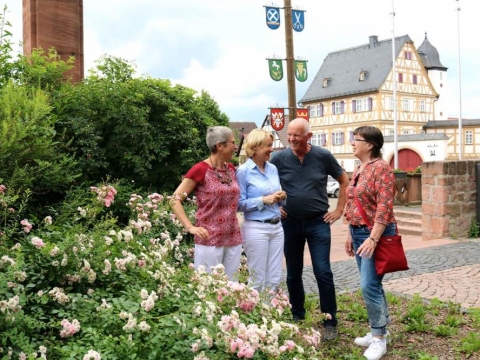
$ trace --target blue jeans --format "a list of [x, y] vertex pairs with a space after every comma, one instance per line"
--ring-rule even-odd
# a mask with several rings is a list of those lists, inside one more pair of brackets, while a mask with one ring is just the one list
[[[362, 295], [365, 302], [372, 335], [386, 335], [386, 327], [390, 322], [388, 307], [382, 283], [383, 275], [377, 275], [375, 267], [375, 254], [371, 258], [365, 257], [355, 256], [360, 275], [360, 286], [362, 291]], [[370, 231], [367, 227], [361, 228], [352, 228], [350, 225], [349, 229], [352, 237], [354, 251], [356, 252], [363, 243], [370, 235]], [[391, 235], [395, 234], [395, 223], [391, 223], [386, 228], [383, 235]]]
[[287, 272], [287, 276], [286, 280], [293, 317], [299, 319], [305, 319], [305, 295], [302, 277], [304, 262], [303, 264], [305, 242], [308, 243], [314, 274], [318, 285], [321, 312], [331, 314], [332, 320], [325, 320], [324, 324], [330, 324], [336, 326], [337, 322], [336, 317], [337, 310], [336, 297], [333, 275], [330, 264], [331, 232], [330, 225], [324, 222], [323, 214], [316, 217], [307, 219], [300, 219], [289, 216], [282, 221], [285, 237], [284, 252], [286, 260]]

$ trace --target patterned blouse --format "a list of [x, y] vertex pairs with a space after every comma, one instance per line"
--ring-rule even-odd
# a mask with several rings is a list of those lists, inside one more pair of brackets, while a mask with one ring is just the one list
[[[237, 217], [237, 208], [240, 194], [240, 190], [235, 175], [235, 168], [232, 164], [228, 163], [228, 169], [217, 169], [217, 173], [210, 165], [203, 161], [194, 165], [184, 177], [191, 179], [197, 183], [195, 191], [197, 206], [195, 227], [203, 227], [208, 230], [210, 237], [204, 240], [195, 235], [194, 240], [196, 244], [211, 246], [235, 246], [242, 243], [242, 239], [239, 225]], [[230, 184], [222, 183], [220, 178], [232, 180]], [[229, 174], [225, 174], [228, 170]]]
[[357, 196], [372, 226], [377, 222], [381, 224], [387, 225], [395, 221], [393, 211], [393, 207], [396, 187], [395, 178], [392, 170], [388, 163], [382, 159], [376, 159], [366, 165], [359, 174], [359, 167], [354, 173], [354, 175], [347, 189], [347, 201], [345, 211], [346, 219], [350, 225], [366, 225], [357, 206], [355, 199], [355, 186]]

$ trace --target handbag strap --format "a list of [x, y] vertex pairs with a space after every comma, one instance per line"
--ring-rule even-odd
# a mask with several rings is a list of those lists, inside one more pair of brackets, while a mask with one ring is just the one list
[[[372, 228], [372, 226], [367, 216], [360, 203], [358, 198], [356, 196], [355, 198], [355, 202], [360, 213], [363, 219], [369, 230], [373, 229]], [[355, 197], [356, 195], [356, 189], [355, 191]]]
[[[368, 218], [365, 212], [362, 207], [357, 195], [356, 186], [354, 189], [355, 202], [360, 213], [363, 219], [369, 230], [372, 230], [373, 227], [372, 227], [371, 223]], [[396, 220], [395, 221], [395, 234], [398, 235], [398, 226]]]

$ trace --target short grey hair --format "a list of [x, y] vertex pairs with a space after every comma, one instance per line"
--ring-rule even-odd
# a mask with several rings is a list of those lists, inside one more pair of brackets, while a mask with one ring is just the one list
[[227, 127], [223, 126], [215, 126], [207, 128], [206, 143], [208, 148], [212, 154], [217, 152], [216, 144], [230, 141], [230, 140], [234, 135], [233, 130]]

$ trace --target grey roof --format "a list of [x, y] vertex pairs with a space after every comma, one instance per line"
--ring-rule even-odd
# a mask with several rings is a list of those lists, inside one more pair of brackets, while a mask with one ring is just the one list
[[441, 64], [439, 54], [437, 50], [429, 41], [425, 32], [425, 38], [423, 42], [417, 50], [421, 58], [426, 69], [429, 70], [434, 69], [445, 70], [449, 69]]
[[[451, 119], [449, 120], [437, 120], [427, 121], [427, 122], [423, 127], [424, 129], [431, 128], [449, 128], [458, 127], [459, 123], [458, 119]], [[462, 119], [462, 125], [467, 126], [479, 126], [480, 124], [480, 119]]]
[[230, 122], [229, 125], [230, 128], [237, 132], [237, 133], [239, 137], [242, 133], [246, 135], [252, 130], [256, 129], [258, 127], [257, 126], [255, 122]]
[[[397, 138], [398, 142], [420, 141], [446, 140], [450, 138], [444, 133], [434, 133], [430, 134], [426, 133], [424, 134], [399, 135], [398, 136]], [[393, 134], [388, 136], [384, 136], [384, 142], [394, 142], [394, 138]]]
[[[307, 91], [300, 101], [302, 103], [307, 102], [359, 93], [364, 93], [378, 91], [385, 81], [392, 68], [392, 48], [391, 39], [379, 41], [377, 36], [370, 36], [368, 44], [329, 53]], [[395, 37], [395, 44], [396, 56], [398, 56], [404, 44], [412, 41], [408, 35]], [[366, 71], [366, 79], [363, 81], [359, 81], [360, 71]], [[329, 78], [330, 80], [327, 87], [323, 87], [323, 78]]]

